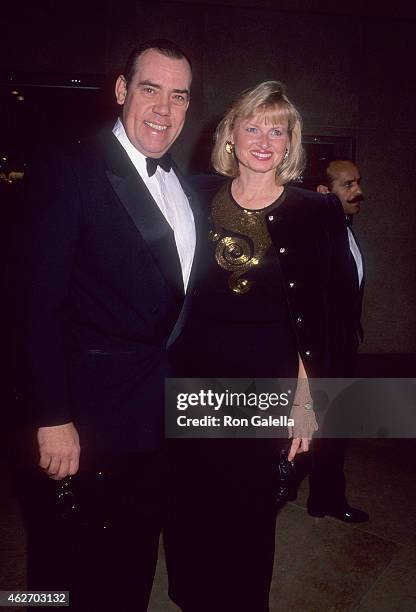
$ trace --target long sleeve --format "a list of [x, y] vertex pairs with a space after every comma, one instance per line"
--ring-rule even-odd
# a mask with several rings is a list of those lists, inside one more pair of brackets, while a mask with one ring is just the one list
[[81, 204], [75, 177], [67, 160], [55, 157], [50, 160], [43, 159], [34, 166], [27, 180], [24, 199], [12, 244], [8, 264], [7, 278], [11, 324], [12, 345], [17, 376], [18, 389], [28, 420], [37, 426], [62, 424], [71, 420], [71, 410], [68, 387], [68, 367], [65, 347], [68, 341], [66, 325], [71, 278], [80, 231], [80, 216]]

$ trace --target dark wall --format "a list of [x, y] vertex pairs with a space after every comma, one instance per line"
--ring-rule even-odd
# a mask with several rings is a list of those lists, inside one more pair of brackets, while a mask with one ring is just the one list
[[361, 169], [366, 200], [354, 225], [366, 256], [367, 280], [364, 314], [365, 340], [363, 350], [367, 352], [416, 352], [416, 214], [414, 178], [414, 160], [416, 156], [416, 91], [412, 60], [415, 56], [414, 14], [402, 14], [398, 2], [389, 9], [362, 7], [360, 2], [352, 2], [340, 12], [333, 2], [320, 2], [314, 13], [306, 0], [293, 2], [251, 1], [207, 2], [141, 2], [130, 0], [93, 5], [87, 2], [64, 3], [46, 0], [19, 5], [19, 14], [10, 8], [2, 14], [0, 49], [0, 70], [16, 70], [105, 74], [110, 78], [122, 68], [126, 55], [135, 41], [156, 37], [171, 37], [188, 51], [194, 63], [193, 99], [188, 121], [181, 139], [175, 146], [176, 157], [184, 168], [199, 170], [208, 167], [207, 153], [213, 128], [230, 100], [241, 89], [267, 79], [280, 79], [286, 83], [289, 95], [302, 110], [306, 134], [353, 136], [356, 140], [357, 161]]

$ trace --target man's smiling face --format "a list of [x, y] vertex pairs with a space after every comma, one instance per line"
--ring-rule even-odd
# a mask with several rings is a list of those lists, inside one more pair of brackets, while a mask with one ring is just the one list
[[189, 64], [185, 58], [179, 59], [168, 57], [153, 49], [148, 49], [138, 58], [134, 74], [128, 86], [124, 76], [119, 76], [116, 83], [115, 91], [117, 103], [123, 106], [122, 115], [122, 121], [127, 135], [132, 144], [143, 154], [148, 157], [159, 158], [169, 149], [179, 135], [183, 127], [189, 102], [191, 80], [192, 76]]

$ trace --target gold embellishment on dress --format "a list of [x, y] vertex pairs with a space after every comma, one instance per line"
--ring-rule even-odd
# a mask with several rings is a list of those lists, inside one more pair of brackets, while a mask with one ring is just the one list
[[231, 272], [228, 282], [230, 289], [236, 293], [241, 294], [246, 293], [252, 286], [252, 281], [242, 276], [251, 269], [259, 264], [261, 260], [271, 245], [271, 239], [265, 221], [265, 210], [251, 210], [243, 209], [233, 202], [229, 193], [229, 186], [225, 185], [215, 197], [212, 204], [212, 216], [215, 226], [215, 230], [211, 230], [210, 235], [211, 240], [218, 243], [215, 249], [215, 258], [219, 266]]

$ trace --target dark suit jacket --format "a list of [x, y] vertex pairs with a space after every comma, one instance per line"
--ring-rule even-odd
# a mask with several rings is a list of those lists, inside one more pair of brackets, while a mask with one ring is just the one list
[[[17, 384], [21, 416], [28, 423], [36, 426], [53, 425], [74, 421], [79, 431], [82, 451], [133, 451], [157, 448], [163, 440], [164, 379], [170, 372], [166, 354], [166, 345], [184, 305], [184, 291], [181, 270], [173, 233], [124, 150], [108, 129], [92, 141], [78, 143], [67, 151], [39, 159], [28, 181], [27, 193], [11, 254], [8, 279], [13, 315], [13, 344], [18, 376]], [[185, 187], [193, 209], [195, 221], [198, 227], [198, 211]]]

